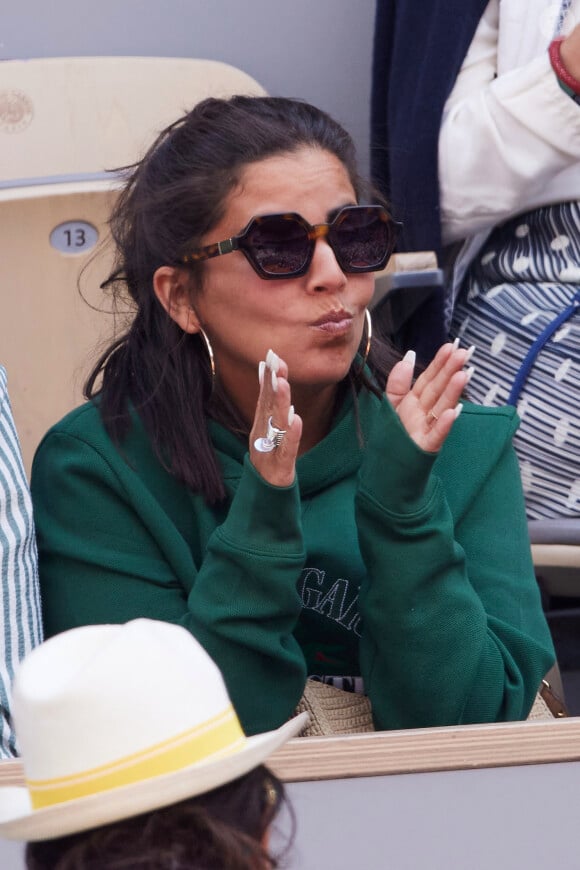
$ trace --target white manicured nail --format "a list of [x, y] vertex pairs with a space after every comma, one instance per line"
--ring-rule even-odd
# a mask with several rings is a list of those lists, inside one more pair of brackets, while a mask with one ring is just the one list
[[402, 361], [408, 364], [413, 368], [415, 367], [416, 359], [416, 352], [413, 350], [408, 350], [405, 354]]
[[272, 351], [274, 350], [269, 349], [266, 356], [266, 364], [273, 372], [277, 373], [279, 369], [280, 364], [280, 360], [278, 356]]
[[474, 353], [476, 349], [475, 345], [471, 345], [468, 350], [466, 355], [465, 362], [466, 363], [470, 360]]
[[453, 342], [452, 345], [453, 350], [457, 350], [459, 348], [459, 344], [460, 340], [459, 337], [456, 337]]
[[294, 420], [295, 414], [295, 410], [293, 405], [290, 405], [288, 415], [288, 427], [290, 428], [292, 425]]
[[473, 375], [475, 370], [475, 366], [470, 366], [466, 371], [467, 376], [466, 385], [469, 383]]
[[265, 361], [260, 361], [259, 364], [258, 373], [260, 387], [263, 383], [264, 375], [266, 365]]
[[463, 403], [458, 403], [455, 408], [454, 410], [455, 414], [455, 420], [459, 416], [461, 412], [463, 407]]
[[276, 373], [273, 369], [271, 373], [271, 378], [272, 388], [274, 392], [278, 392], [278, 381]]

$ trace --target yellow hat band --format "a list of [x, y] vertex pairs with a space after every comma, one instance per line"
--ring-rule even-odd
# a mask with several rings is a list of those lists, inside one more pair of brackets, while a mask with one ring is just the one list
[[179, 770], [196, 763], [236, 752], [244, 745], [246, 739], [233, 707], [229, 706], [224, 712], [194, 728], [158, 744], [105, 765], [68, 776], [41, 780], [27, 780], [32, 807], [38, 809], [99, 793]]

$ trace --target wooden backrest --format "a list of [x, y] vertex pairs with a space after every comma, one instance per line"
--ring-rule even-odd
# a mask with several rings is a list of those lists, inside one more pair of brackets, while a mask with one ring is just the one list
[[120, 181], [106, 171], [136, 162], [160, 130], [206, 96], [227, 96], [235, 93], [264, 94], [262, 87], [244, 72], [219, 62], [191, 59], [124, 57], [86, 57], [3, 62], [0, 66], [0, 280], [3, 296], [0, 324], [0, 363], [7, 368], [10, 394], [27, 472], [39, 441], [49, 426], [82, 400], [82, 384], [97, 354], [113, 335], [113, 316], [102, 313], [108, 304], [98, 286], [108, 274], [112, 252], [104, 250], [77, 284], [81, 271], [107, 235], [107, 221]]
[[228, 96], [236, 93], [263, 94], [264, 90], [257, 82], [241, 70], [217, 61], [181, 58], [139, 57], [81, 57], [5, 61], [0, 64], [0, 156], [1, 180], [20, 183], [22, 179], [85, 175], [119, 167], [135, 161], [151, 142], [154, 135], [198, 102], [208, 96]]

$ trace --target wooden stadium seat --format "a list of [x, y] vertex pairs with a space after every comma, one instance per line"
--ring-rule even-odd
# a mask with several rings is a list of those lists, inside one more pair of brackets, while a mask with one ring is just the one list
[[580, 521], [573, 519], [531, 520], [528, 525], [532, 547], [532, 553], [535, 569], [544, 590], [549, 596], [568, 597], [580, 597]]
[[[246, 73], [221, 62], [195, 59], [140, 57], [88, 57], [6, 61], [0, 64], [0, 202], [0, 281], [4, 291], [0, 326], [0, 361], [8, 371], [10, 394], [27, 472], [38, 442], [49, 426], [82, 400], [82, 384], [99, 349], [113, 336], [114, 318], [101, 312], [108, 305], [98, 284], [108, 275], [112, 252], [100, 247], [107, 237], [107, 219], [120, 184], [119, 174], [110, 171], [137, 161], [160, 130], [206, 96], [228, 96], [235, 93], [264, 94], [263, 88]], [[79, 273], [91, 259], [91, 263], [77, 287]]]

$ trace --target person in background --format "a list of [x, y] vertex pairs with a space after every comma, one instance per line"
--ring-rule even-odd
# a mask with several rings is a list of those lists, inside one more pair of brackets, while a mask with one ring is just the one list
[[20, 660], [42, 640], [41, 612], [38, 581], [37, 554], [31, 499], [8, 395], [6, 370], [0, 365], [0, 560], [2, 600], [0, 610], [0, 759], [11, 759], [19, 753], [11, 721], [11, 686], [15, 668]]
[[[384, 161], [378, 148], [374, 152], [375, 173], [385, 188], [393, 191], [397, 212], [405, 221], [404, 248], [438, 250], [448, 273], [444, 327], [448, 334], [477, 347], [477, 367], [469, 386], [470, 399], [488, 405], [514, 405], [522, 421], [515, 438], [530, 520], [580, 517], [580, 321], [578, 313], [580, 298], [580, 4], [577, 0], [472, 0], [463, 4], [435, 1], [414, 32], [412, 47], [404, 35], [405, 15], [411, 15], [415, 5], [405, 0], [384, 3], [395, 12], [399, 26], [393, 37], [391, 62], [381, 59], [380, 39], [376, 42], [375, 139], [388, 145], [390, 158]], [[404, 55], [408, 71], [419, 57], [433, 79], [415, 82], [415, 107], [403, 102], [396, 117], [394, 102], [410, 83], [397, 55], [406, 47], [412, 52]], [[385, 90], [390, 94], [390, 106], [385, 117]], [[427, 334], [435, 327], [424, 323]]]
[[[296, 717], [276, 731], [246, 738], [231, 704], [221, 674], [199, 643], [184, 628], [152, 620], [137, 620], [123, 625], [87, 626], [64, 633], [42, 644], [23, 661], [15, 679], [14, 716], [23, 756], [26, 787], [0, 787], [0, 837], [27, 841], [26, 864], [28, 870], [118, 870], [125, 866], [137, 870], [267, 870], [278, 865], [268, 845], [270, 825], [285, 800], [283, 784], [262, 764], [269, 755], [308, 723], [307, 714]], [[159, 687], [156, 693], [151, 692], [151, 682]]]
[[390, 346], [372, 338], [369, 310], [376, 270], [383, 268], [394, 246], [396, 229], [383, 201], [359, 178], [352, 140], [340, 125], [317, 108], [295, 99], [239, 96], [228, 100], [207, 99], [166, 129], [128, 176], [110, 223], [119, 258], [110, 282], [133, 303], [136, 313], [128, 332], [109, 348], [88, 380], [88, 401], [49, 431], [36, 453], [32, 477], [46, 633], [50, 636], [83, 623], [127, 621], [142, 615], [186, 626], [217, 662], [247, 733], [276, 728], [293, 713], [310, 675], [367, 693], [378, 730], [526, 718], [554, 653], [533, 573], [520, 479], [511, 441], [516, 425], [514, 409], [483, 409], [459, 401], [470, 376], [470, 349], [444, 344], [431, 365], [415, 378], [413, 351], [401, 359]]

